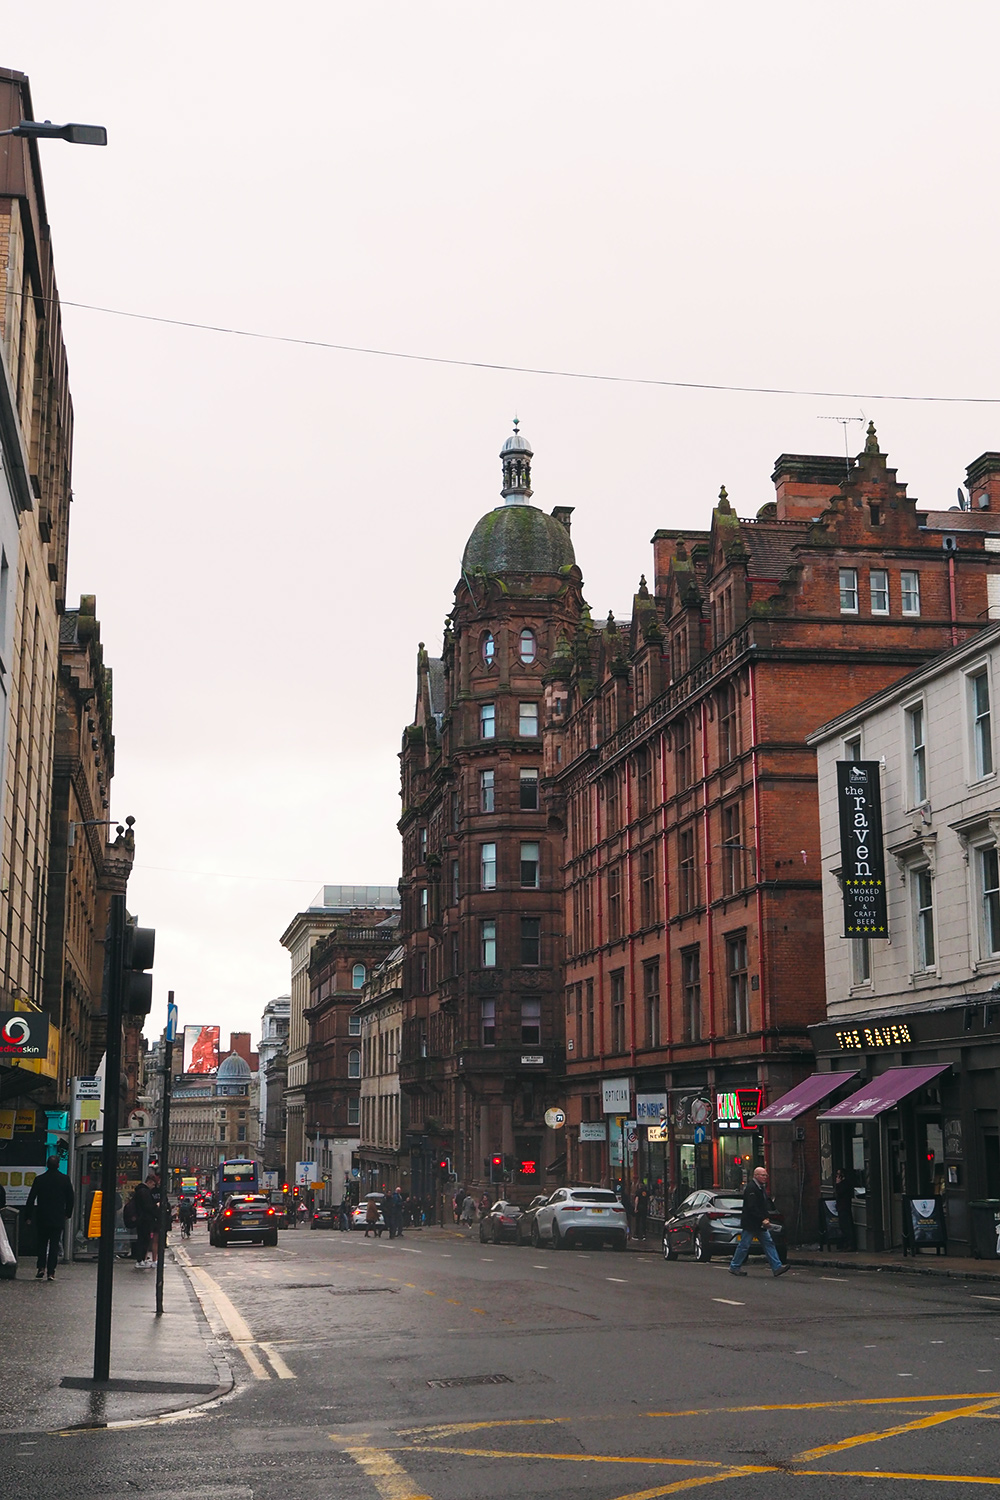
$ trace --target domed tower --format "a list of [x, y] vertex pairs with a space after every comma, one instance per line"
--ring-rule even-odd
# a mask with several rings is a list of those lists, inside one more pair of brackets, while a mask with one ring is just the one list
[[566, 704], [562, 662], [585, 609], [570, 531], [570, 506], [545, 513], [532, 504], [532, 446], [516, 421], [501, 449], [502, 501], [478, 520], [466, 544], [441, 659], [418, 655], [418, 710], [403, 745], [403, 928], [407, 954], [407, 1013], [400, 1073], [411, 1107], [411, 1132], [425, 1122], [421, 1152], [426, 1161], [449, 1157], [464, 1186], [487, 1188], [499, 1156], [504, 1181], [521, 1196], [556, 1185], [554, 1133], [544, 1127], [544, 1109], [555, 1103], [564, 1058], [561, 990], [563, 818], [555, 781], [565, 760], [562, 741]]

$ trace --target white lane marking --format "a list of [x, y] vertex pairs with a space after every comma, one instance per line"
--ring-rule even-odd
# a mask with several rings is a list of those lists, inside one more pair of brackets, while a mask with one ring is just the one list
[[726, 1298], [717, 1297], [712, 1299], [715, 1302], [733, 1306], [745, 1306], [744, 1302]]
[[986, 1294], [971, 1294], [975, 1300], [981, 1300], [1000, 1301], [1000, 1296], [994, 1296]]
[[493, 1263], [493, 1257], [479, 1257], [483, 1263]]
[[423, 1254], [424, 1252], [419, 1249], [408, 1247], [396, 1247], [400, 1250], [405, 1253]]
[[532, 1266], [535, 1269], [539, 1269], [548, 1270], [549, 1266], [542, 1264]]
[[439, 1258], [453, 1258], [453, 1255], [450, 1253], [441, 1253]]
[[626, 1279], [608, 1276], [606, 1279], [607, 1281], [616, 1283], [621, 1284], [627, 1284]]
[[864, 1347], [868, 1349], [874, 1349], [878, 1346], [874, 1344], [870, 1344], [872, 1345], [865, 1345]]
[[847, 1278], [836, 1278], [825, 1276], [820, 1278], [825, 1281], [832, 1282], [837, 1282], [842, 1283], [846, 1282]]
[[933, 1345], [941, 1345], [945, 1342], [942, 1340], [932, 1340], [929, 1342]]
[[801, 1355], [808, 1354], [809, 1351], [804, 1349], [800, 1349], [793, 1352], [797, 1355]]
[[897, 1372], [898, 1378], [913, 1378], [913, 1372]]
[[992, 1373], [992, 1367], [977, 1369], [977, 1373]]
[[296, 1379], [294, 1373], [270, 1342], [259, 1341], [259, 1347], [263, 1350], [275, 1371], [280, 1379]]

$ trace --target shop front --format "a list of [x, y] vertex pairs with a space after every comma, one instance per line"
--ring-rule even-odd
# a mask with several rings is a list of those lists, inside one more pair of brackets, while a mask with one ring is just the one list
[[[1000, 1000], [989, 995], [961, 998], [933, 1009], [855, 1016], [848, 1023], [828, 1022], [809, 1028], [821, 1069], [843, 1070], [848, 1063], [857, 1073], [847, 1097], [818, 1113], [821, 1197], [832, 1197], [838, 1171], [849, 1184], [858, 1249], [875, 1251], [943, 1242], [956, 1254], [976, 1254], [970, 1205], [1000, 1198], [1000, 1121], [998, 1117], [1000, 1069]], [[938, 1234], [919, 1225], [933, 1221], [941, 1226]]]

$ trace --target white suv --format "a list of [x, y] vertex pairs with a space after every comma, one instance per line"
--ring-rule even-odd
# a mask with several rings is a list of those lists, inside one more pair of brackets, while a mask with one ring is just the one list
[[573, 1243], [590, 1242], [602, 1244], [607, 1240], [615, 1250], [625, 1251], [628, 1231], [626, 1212], [615, 1192], [596, 1187], [559, 1188], [545, 1204], [537, 1209], [531, 1231], [532, 1244], [537, 1248], [548, 1242], [556, 1249], [567, 1248]]

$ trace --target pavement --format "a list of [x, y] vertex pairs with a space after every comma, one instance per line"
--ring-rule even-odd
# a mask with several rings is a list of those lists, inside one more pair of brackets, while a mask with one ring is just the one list
[[53, 1431], [147, 1419], [210, 1401], [228, 1392], [234, 1382], [228, 1360], [215, 1342], [189, 1280], [168, 1247], [164, 1271], [164, 1313], [155, 1317], [155, 1271], [135, 1271], [131, 1262], [115, 1262], [110, 1381], [99, 1387], [92, 1380], [93, 1370], [97, 1265], [84, 1261], [58, 1266], [55, 1282], [36, 1281], [34, 1257], [21, 1258], [15, 1279], [0, 1281], [0, 1349], [3, 1353], [0, 1386], [0, 1432]]

